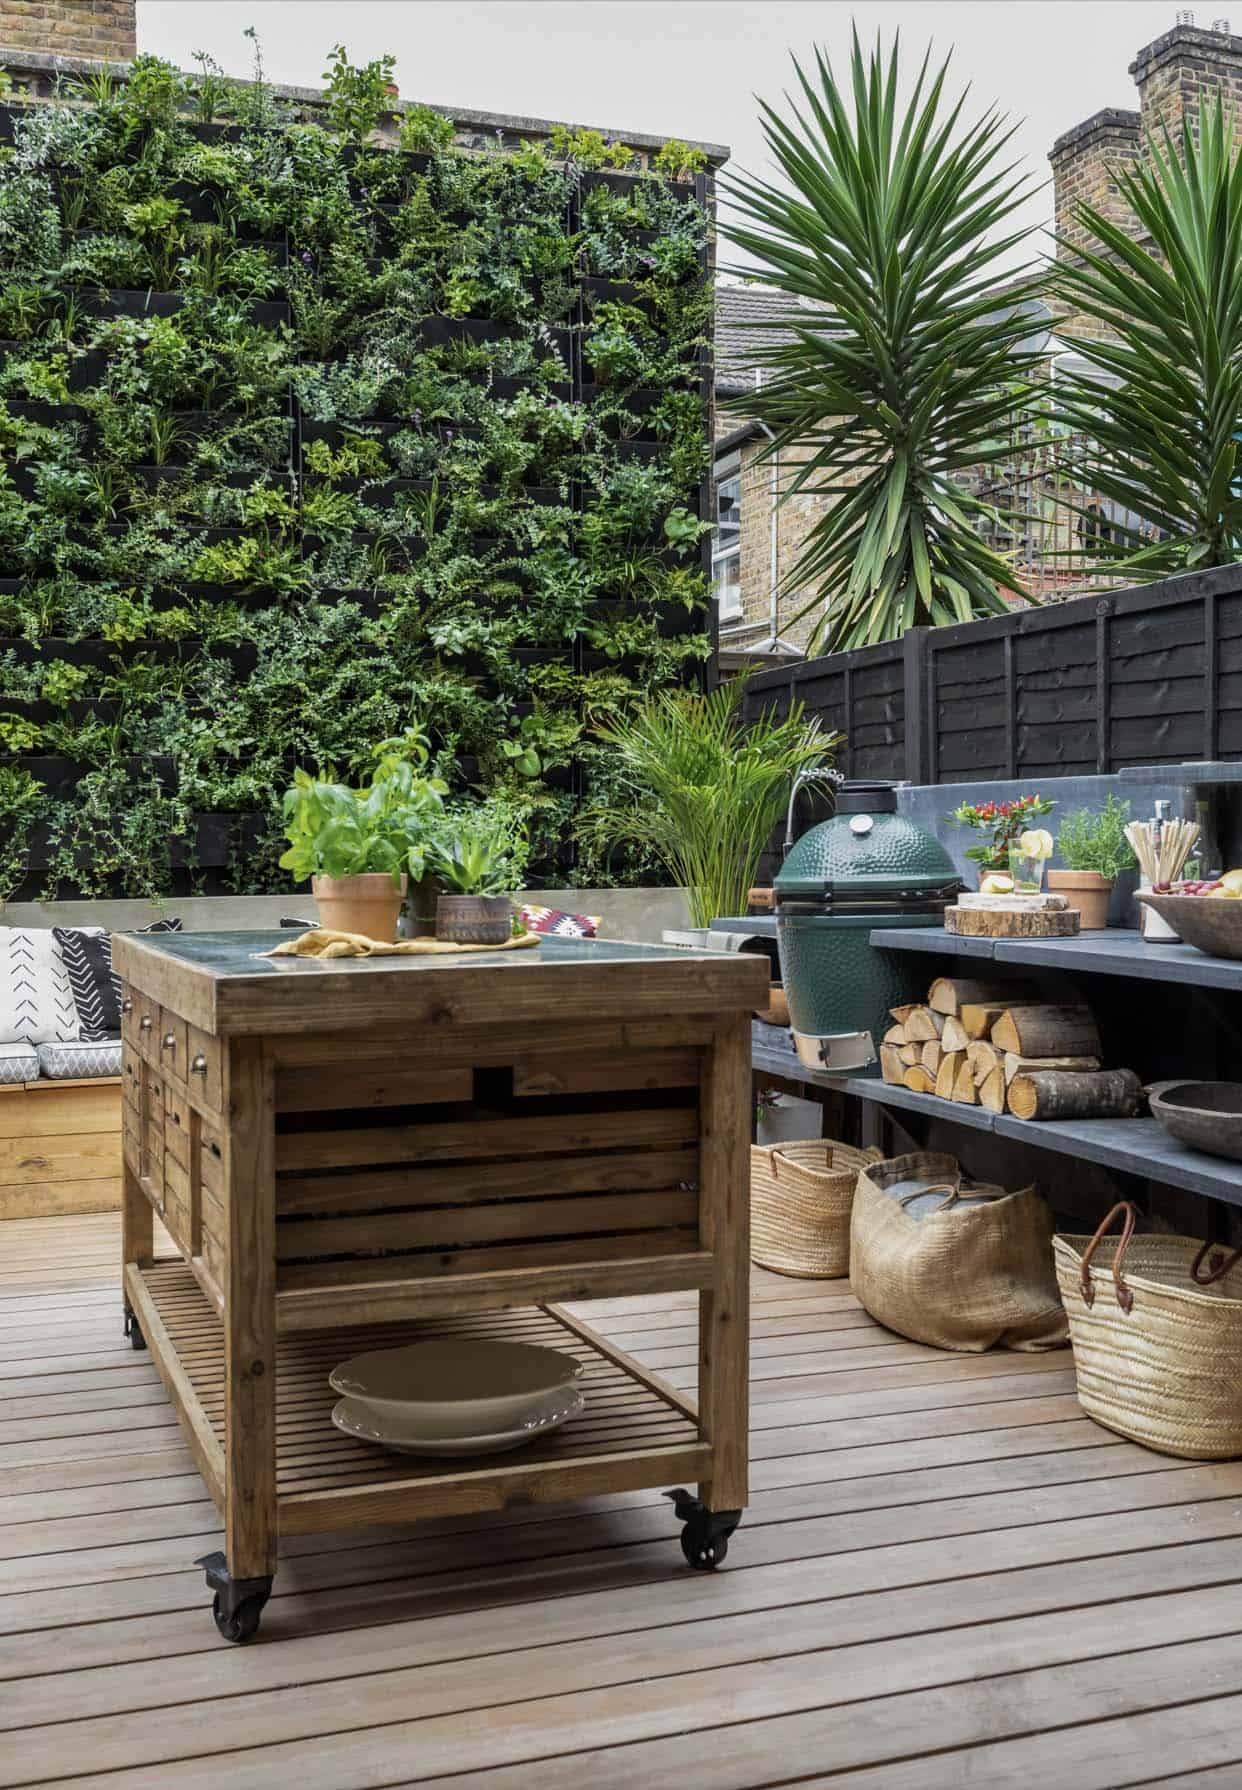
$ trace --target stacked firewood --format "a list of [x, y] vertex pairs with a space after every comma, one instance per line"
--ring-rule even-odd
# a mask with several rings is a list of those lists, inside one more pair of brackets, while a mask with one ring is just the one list
[[1021, 986], [989, 984], [971, 979], [941, 977], [932, 983], [926, 1002], [890, 1009], [893, 1022], [879, 1047], [883, 1081], [996, 1113], [1009, 1112], [1022, 1119], [1060, 1119], [1135, 1116], [1142, 1103], [1140, 1078], [1128, 1069], [1104, 1070], [1097, 1024], [1088, 1006], [1048, 1004]]

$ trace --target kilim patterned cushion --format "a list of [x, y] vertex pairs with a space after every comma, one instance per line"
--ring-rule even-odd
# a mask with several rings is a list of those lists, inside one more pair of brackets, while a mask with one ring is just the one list
[[525, 930], [547, 935], [567, 937], [595, 938], [600, 920], [600, 916], [577, 914], [533, 904], [524, 904], [518, 908], [518, 917]]

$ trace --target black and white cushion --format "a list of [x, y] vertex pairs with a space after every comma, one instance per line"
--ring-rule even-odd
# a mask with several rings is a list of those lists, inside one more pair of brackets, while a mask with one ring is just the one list
[[39, 1060], [36, 1047], [29, 1046], [24, 1043], [0, 1043], [0, 1085], [14, 1085], [38, 1079], [39, 1071]]
[[69, 1043], [46, 1043], [38, 1046], [37, 1057], [38, 1068], [44, 1077], [50, 1079], [77, 1079], [118, 1076], [121, 1071], [121, 1042], [118, 1036], [113, 1038]]
[[[111, 935], [101, 928], [53, 928], [60, 946], [73, 995], [79, 1026], [78, 1036], [86, 1041], [116, 1036], [120, 1029], [121, 984], [112, 969]], [[183, 929], [180, 918], [159, 919], [140, 931], [147, 933], [178, 932]]]
[[80, 1029], [76, 1006], [62, 951], [53, 929], [0, 927], [0, 1043], [24, 1043], [30, 1046], [54, 1040], [77, 1040]]

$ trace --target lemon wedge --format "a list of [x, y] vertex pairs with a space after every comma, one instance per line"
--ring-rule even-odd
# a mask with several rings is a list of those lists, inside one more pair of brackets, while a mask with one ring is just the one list
[[1029, 858], [1040, 861], [1045, 860], [1052, 855], [1054, 844], [1051, 834], [1046, 829], [1032, 829], [1022, 833], [1017, 841], [1020, 851]]

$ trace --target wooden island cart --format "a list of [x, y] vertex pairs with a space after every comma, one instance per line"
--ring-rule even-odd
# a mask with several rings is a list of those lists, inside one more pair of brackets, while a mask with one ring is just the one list
[[[238, 1642], [255, 1634], [277, 1564], [278, 1537], [693, 1481], [699, 1492], [671, 1491], [689, 1563], [710, 1568], [722, 1558], [747, 1498], [749, 1014], [767, 999], [767, 959], [553, 938], [517, 953], [316, 961], [262, 956], [286, 933], [116, 935], [113, 961], [123, 984], [123, 1277], [127, 1332], [154, 1360], [224, 1524], [225, 1551], [203, 1559], [220, 1633]], [[421, 1460], [351, 1439], [331, 1425], [330, 1369], [357, 1351], [426, 1337], [483, 1335], [552, 1344], [585, 1361], [586, 1410], [564, 1427], [510, 1454], [459, 1460]], [[685, 1290], [699, 1291], [699, 1400], [661, 1383], [558, 1303]], [[179, 1256], [155, 1258], [157, 1215]]]

